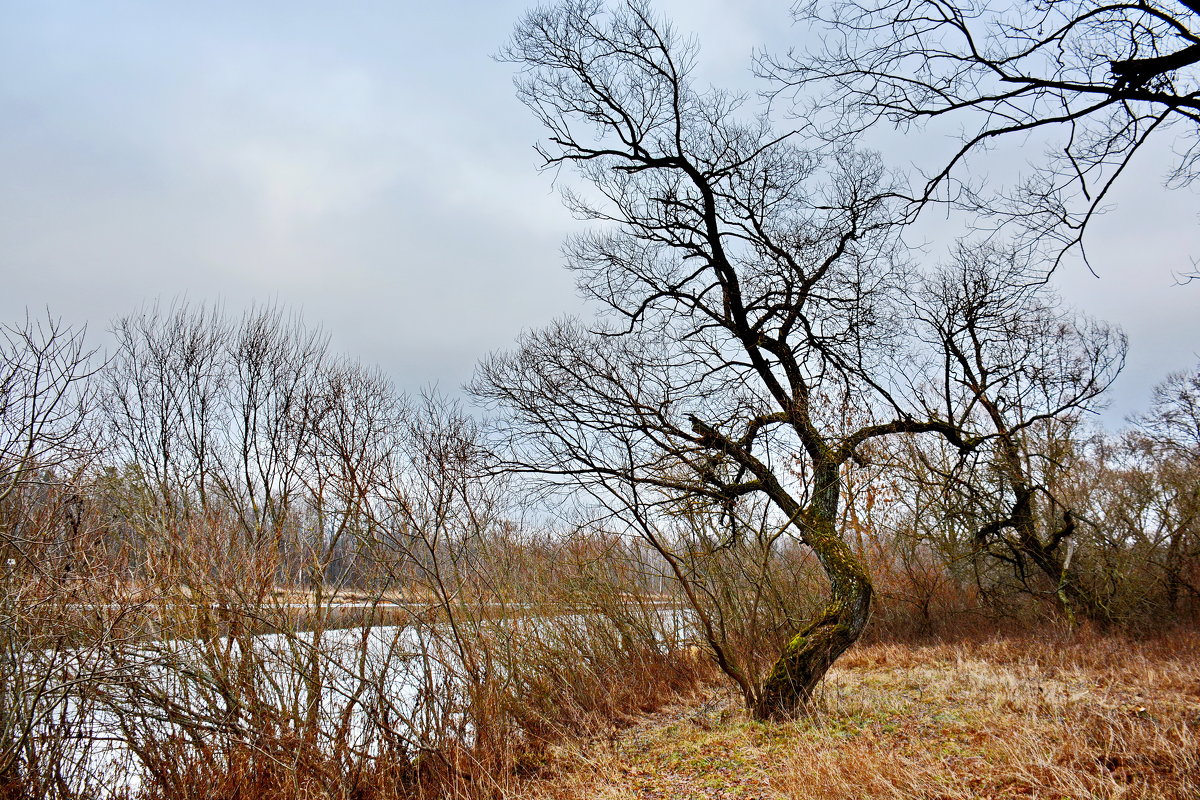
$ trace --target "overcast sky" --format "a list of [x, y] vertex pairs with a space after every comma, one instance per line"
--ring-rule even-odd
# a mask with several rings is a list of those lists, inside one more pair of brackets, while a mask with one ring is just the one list
[[[382, 367], [407, 391], [434, 382], [451, 391], [468, 379], [478, 357], [511, 343], [519, 332], [580, 308], [558, 250], [562, 237], [575, 228], [531, 148], [541, 132], [511, 91], [512, 66], [490, 60], [528, 4], [527, 0], [331, 2], [97, 2], [0, 2], [0, 322], [46, 307], [68, 322], [88, 325], [100, 343], [110, 320], [156, 298], [222, 302], [233, 312], [265, 300], [302, 310], [306, 319], [329, 330], [337, 350]], [[1098, 280], [1076, 263], [1066, 264], [1058, 280], [1069, 303], [1125, 327], [1131, 339], [1130, 363], [1113, 396], [1112, 422], [1146, 404], [1153, 382], [1200, 359], [1200, 284], [1174, 286], [1172, 272], [1187, 269], [1200, 253], [1197, 190], [1165, 192], [1160, 187], [1166, 152], [1145, 158], [1090, 241]], [[750, 52], [760, 46], [779, 48], [804, 40], [786, 14], [787, 2], [671, 1], [657, 7], [700, 41], [703, 79], [748, 87]], [[887, 157], [901, 164], [920, 156], [911, 139], [889, 141]], [[935, 153], [941, 141], [922, 143]]]

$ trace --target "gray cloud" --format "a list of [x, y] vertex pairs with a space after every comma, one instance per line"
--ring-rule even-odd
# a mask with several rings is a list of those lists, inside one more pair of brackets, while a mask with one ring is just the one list
[[[66, 319], [103, 329], [108, 320], [156, 297], [222, 301], [234, 308], [269, 299], [297, 308], [330, 331], [339, 350], [380, 365], [410, 391], [433, 380], [451, 389], [467, 378], [479, 356], [509, 344], [520, 330], [580, 308], [559, 257], [559, 242], [576, 225], [559, 205], [549, 175], [539, 175], [531, 146], [541, 132], [511, 94], [512, 67], [489, 59], [527, 4], [523, 2], [403, 3], [3, 3], [0, 51], [0, 320], [46, 305]], [[1068, 302], [1127, 327], [1133, 343], [1130, 372], [1117, 388], [1112, 420], [1145, 403], [1150, 383], [1195, 361], [1200, 341], [1195, 287], [1171, 287], [1171, 270], [1197, 254], [1195, 192], [1163, 193], [1155, 164], [1116, 198], [1121, 203], [1092, 242], [1099, 282], [1072, 264], [1059, 277]], [[747, 60], [755, 46], [785, 47], [803, 34], [789, 27], [784, 4], [670, 1], [661, 8], [702, 43], [702, 79], [751, 87]], [[907, 149], [884, 140], [887, 155], [905, 165], [939, 150], [935, 139]]]

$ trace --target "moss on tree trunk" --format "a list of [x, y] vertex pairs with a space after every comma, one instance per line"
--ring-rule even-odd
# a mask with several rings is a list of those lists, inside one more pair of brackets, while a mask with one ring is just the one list
[[839, 534], [835, 523], [840, 495], [840, 477], [835, 463], [817, 470], [817, 492], [812, 504], [797, 515], [805, 541], [814, 551], [830, 583], [830, 600], [823, 612], [804, 629], [791, 638], [761, 685], [751, 710], [758, 719], [773, 719], [793, 716], [811, 701], [814, 689], [835, 661], [859, 639], [869, 618], [873, 589], [866, 567]]

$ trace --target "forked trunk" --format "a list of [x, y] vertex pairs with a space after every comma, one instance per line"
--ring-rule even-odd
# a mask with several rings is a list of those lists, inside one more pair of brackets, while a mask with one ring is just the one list
[[1028, 557], [1055, 588], [1055, 594], [1061, 611], [1072, 624], [1077, 624], [1079, 615], [1100, 627], [1106, 627], [1110, 621], [1107, 610], [1079, 579], [1078, 571], [1071, 568], [1070, 544], [1066, 558], [1061, 555], [1060, 546], [1065, 542], [1070, 542], [1076, 528], [1074, 517], [1069, 511], [1063, 512], [1063, 527], [1047, 536], [1048, 542], [1038, 535], [1038, 527], [1033, 510], [1033, 492], [1022, 482], [1017, 484], [1017, 500], [1012, 517], [1012, 523], [1017, 533], [1018, 547], [1021, 553]]

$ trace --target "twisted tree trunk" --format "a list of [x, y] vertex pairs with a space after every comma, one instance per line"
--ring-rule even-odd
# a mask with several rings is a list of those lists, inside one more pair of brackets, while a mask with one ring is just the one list
[[[830, 583], [830, 599], [822, 613], [787, 642], [782, 653], [761, 685], [752, 711], [758, 719], [772, 719], [792, 716], [809, 703], [816, 686], [836, 660], [860, 638], [869, 618], [873, 587], [866, 567], [839, 534], [836, 523], [841, 487], [839, 464], [830, 462], [816, 469], [817, 487], [813, 501], [805, 508], [794, 507], [790, 516], [800, 528], [803, 539], [814, 551]], [[776, 497], [776, 502], [788, 512], [787, 503]]]

